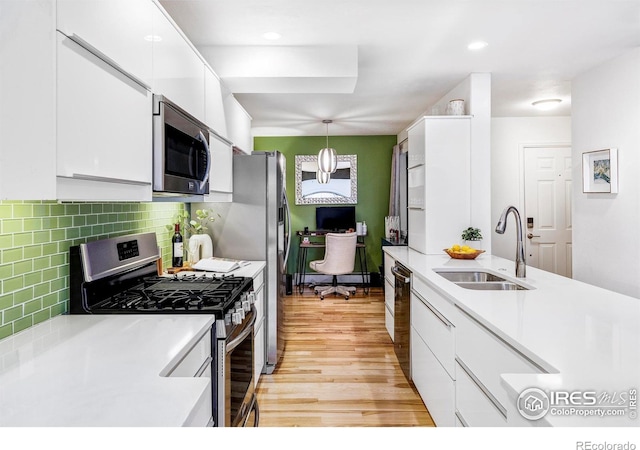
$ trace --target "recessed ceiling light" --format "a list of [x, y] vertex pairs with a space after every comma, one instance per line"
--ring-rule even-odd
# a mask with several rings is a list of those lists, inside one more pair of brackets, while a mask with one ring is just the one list
[[157, 35], [148, 35], [144, 37], [145, 40], [151, 42], [158, 42], [162, 40], [161, 36]]
[[281, 36], [279, 33], [275, 32], [266, 32], [262, 35], [264, 39], [271, 40], [278, 40], [282, 37]]
[[488, 43], [483, 41], [476, 41], [469, 44], [468, 47], [469, 50], [480, 50], [486, 48], [488, 45]]
[[561, 103], [561, 99], [545, 99], [543, 100], [539, 100], [532, 103], [533, 104], [531, 105], [540, 110], [544, 110], [544, 111], [553, 109], [557, 107]]

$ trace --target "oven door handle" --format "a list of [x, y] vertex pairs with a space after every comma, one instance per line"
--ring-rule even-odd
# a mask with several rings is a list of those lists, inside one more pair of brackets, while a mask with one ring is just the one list
[[255, 324], [257, 313], [255, 306], [252, 306], [252, 316], [248, 323], [245, 326], [240, 334], [233, 340], [226, 344], [226, 352], [228, 353], [234, 350], [249, 334], [253, 332], [253, 325]]
[[246, 427], [250, 416], [250, 411], [253, 410], [255, 411], [254, 418], [254, 422], [253, 427], [258, 427], [259, 423], [259, 408], [256, 394], [253, 394], [252, 397], [251, 403], [249, 409], [249, 414], [247, 414], [242, 427]]

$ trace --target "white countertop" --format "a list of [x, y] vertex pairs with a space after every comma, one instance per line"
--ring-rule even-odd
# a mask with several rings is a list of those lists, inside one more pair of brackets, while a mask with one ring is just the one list
[[211, 399], [211, 378], [171, 377], [164, 376], [210, 328], [215, 318], [209, 315], [136, 315], [70, 315], [58, 316], [0, 341], [0, 426], [180, 426], [189, 422], [195, 406]]
[[[545, 369], [550, 374], [540, 375], [503, 375], [503, 384], [512, 399], [526, 388], [535, 387], [545, 390], [576, 390], [615, 393], [625, 392], [632, 388], [640, 391], [640, 300], [527, 266], [527, 278], [515, 279], [515, 262], [489, 255], [482, 255], [475, 260], [455, 260], [446, 255], [423, 255], [407, 247], [383, 247], [384, 251], [404, 265], [442, 295]], [[483, 291], [464, 289], [435, 273], [433, 269], [484, 269], [527, 286], [532, 290], [504, 291]], [[544, 419], [551, 425], [626, 426], [640, 426], [640, 420], [630, 420], [628, 416], [603, 418], [564, 417], [547, 415]]]
[[254, 278], [263, 270], [266, 265], [265, 261], [244, 261], [245, 264], [241, 267], [235, 270], [229, 272], [193, 271], [188, 271], [178, 272], [179, 276], [186, 276], [190, 274], [193, 275], [193, 274], [200, 275], [205, 274], [218, 277], [228, 276], [247, 277]]

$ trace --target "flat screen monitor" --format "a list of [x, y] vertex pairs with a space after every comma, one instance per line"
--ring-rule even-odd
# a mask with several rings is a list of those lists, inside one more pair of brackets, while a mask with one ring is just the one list
[[356, 224], [355, 206], [346, 206], [342, 207], [316, 207], [316, 227], [318, 230], [331, 231], [345, 231], [351, 228], [355, 230]]

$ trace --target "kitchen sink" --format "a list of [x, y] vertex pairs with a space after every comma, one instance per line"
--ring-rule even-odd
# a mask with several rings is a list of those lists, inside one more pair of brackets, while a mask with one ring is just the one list
[[478, 290], [499, 290], [503, 291], [510, 290], [528, 290], [529, 288], [496, 275], [489, 272], [481, 271], [436, 271], [439, 275], [465, 289]]
[[512, 282], [506, 281], [491, 281], [487, 282], [456, 282], [455, 284], [466, 289], [479, 290], [528, 290], [528, 288], [518, 284]]
[[436, 273], [450, 281], [455, 282], [495, 282], [508, 281], [503, 278], [488, 272], [478, 271], [437, 271]]

